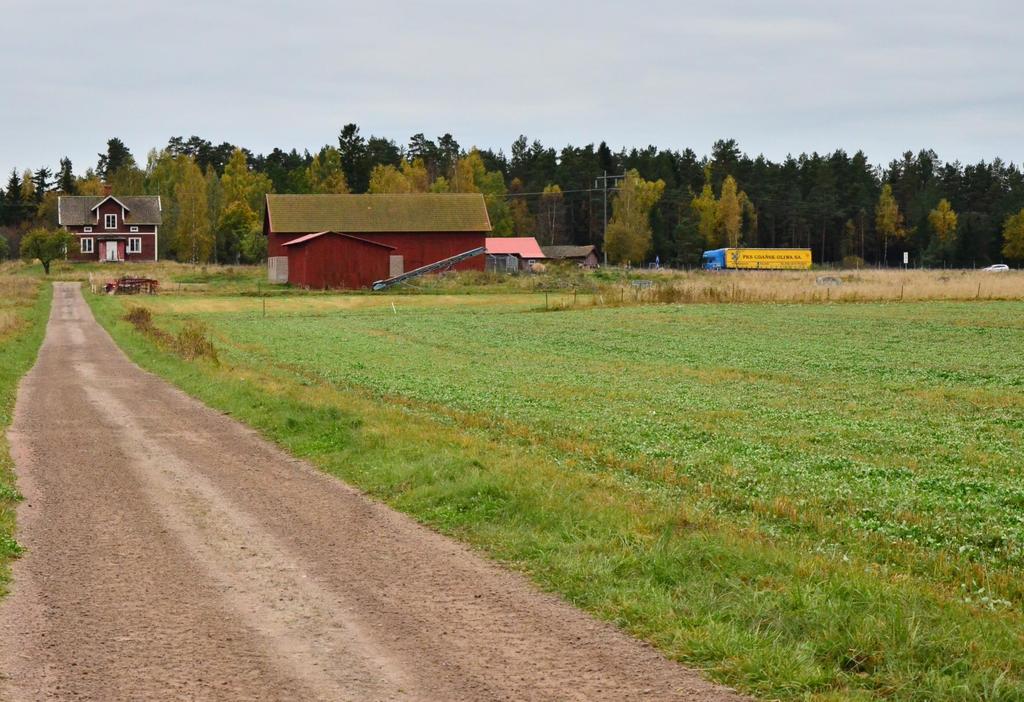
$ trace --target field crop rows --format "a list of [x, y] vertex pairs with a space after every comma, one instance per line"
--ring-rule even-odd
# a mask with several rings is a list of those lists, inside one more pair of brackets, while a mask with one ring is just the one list
[[[626, 307], [543, 312], [534, 304], [408, 304], [399, 296], [395, 307], [317, 307], [263, 317], [256, 311], [189, 312], [191, 301], [165, 297], [152, 302], [158, 321], [171, 326], [196, 315], [209, 324], [224, 365], [210, 377], [236, 371], [279, 393], [283, 384], [307, 389], [311, 397], [359, 414], [342, 452], [303, 445], [305, 455], [436, 526], [480, 545], [529, 572], [541, 583], [658, 644], [669, 653], [757, 694], [784, 698], [1011, 699], [1023, 694], [1024, 498], [1019, 457], [1024, 447], [1024, 304], [1009, 302], [831, 305], [706, 305]], [[374, 425], [374, 403], [420, 427], [419, 448], [393, 443], [391, 458], [359, 453]], [[459, 468], [432, 467], [423, 425], [474, 442], [473, 485], [460, 482]], [[412, 495], [439, 480], [462, 486], [445, 496]], [[546, 491], [571, 491], [572, 505], [527, 492], [538, 484]], [[121, 306], [113, 300], [95, 301], [109, 325]], [[218, 309], [214, 300], [194, 302], [195, 310]]]

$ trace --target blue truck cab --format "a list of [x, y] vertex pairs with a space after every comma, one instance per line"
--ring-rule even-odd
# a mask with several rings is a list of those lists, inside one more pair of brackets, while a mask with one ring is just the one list
[[706, 270], [720, 270], [726, 268], [726, 253], [727, 249], [723, 248], [721, 249], [705, 251], [702, 256], [702, 268]]

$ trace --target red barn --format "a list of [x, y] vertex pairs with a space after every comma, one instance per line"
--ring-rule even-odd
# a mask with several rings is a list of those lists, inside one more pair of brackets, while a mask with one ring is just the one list
[[75, 241], [69, 246], [68, 259], [74, 261], [99, 261], [112, 262], [135, 261], [156, 261], [158, 257], [157, 241], [159, 226], [162, 222], [161, 200], [159, 196], [60, 196], [58, 200], [58, 224], [71, 234]]
[[342, 233], [325, 231], [306, 235], [284, 243], [283, 248], [287, 251], [288, 271], [288, 282], [294, 285], [312, 288], [359, 288], [370, 287], [372, 283], [389, 277], [390, 258], [395, 247]]
[[[300, 249], [285, 245], [309, 234], [328, 232], [345, 234], [355, 239], [390, 246], [386, 275], [361, 274], [349, 280], [372, 281], [393, 276], [483, 246], [491, 226], [483, 196], [479, 194], [415, 194], [307, 195], [267, 194], [263, 228], [268, 243], [268, 275], [271, 282], [294, 282], [290, 270], [291, 261]], [[484, 259], [477, 257], [458, 264], [455, 269], [484, 270]], [[348, 256], [358, 250], [364, 262], [381, 256], [347, 242]], [[310, 250], [334, 256], [343, 244], [321, 244]], [[335, 287], [324, 280], [311, 278], [304, 271], [302, 284], [311, 287]], [[343, 265], [338, 258], [331, 258], [335, 265]]]

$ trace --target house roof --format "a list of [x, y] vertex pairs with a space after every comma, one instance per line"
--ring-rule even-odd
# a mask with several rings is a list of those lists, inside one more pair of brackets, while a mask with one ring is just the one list
[[119, 196], [115, 199], [108, 196], [59, 196], [58, 201], [58, 224], [63, 225], [89, 225], [97, 223], [98, 214], [93, 210], [108, 198], [113, 199], [125, 208], [125, 222], [129, 224], [162, 225], [161, 203], [160, 196]]
[[487, 232], [492, 229], [482, 194], [450, 194], [416, 193], [412, 194], [328, 194], [312, 195], [268, 194], [265, 199], [270, 231], [277, 233], [292, 233], [330, 231], [351, 233], [410, 232]]
[[372, 241], [341, 232], [331, 231], [322, 231], [320, 232], [312, 233], [284, 243], [283, 246], [290, 246], [304, 243], [328, 234], [339, 236], [366, 244], [372, 245], [390, 250], [394, 250], [396, 247], [378, 242]]
[[581, 246], [545, 246], [541, 248], [548, 258], [554, 259], [585, 258], [596, 250], [594, 245], [585, 245]]
[[517, 255], [522, 258], [533, 259], [546, 258], [538, 243], [534, 237], [487, 237], [485, 241], [486, 253], [496, 255]]

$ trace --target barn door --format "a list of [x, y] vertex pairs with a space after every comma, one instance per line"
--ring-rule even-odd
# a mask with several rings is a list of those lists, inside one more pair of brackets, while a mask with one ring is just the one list
[[118, 245], [116, 241], [107, 241], [106, 244], [106, 260], [116, 262], [118, 259]]

